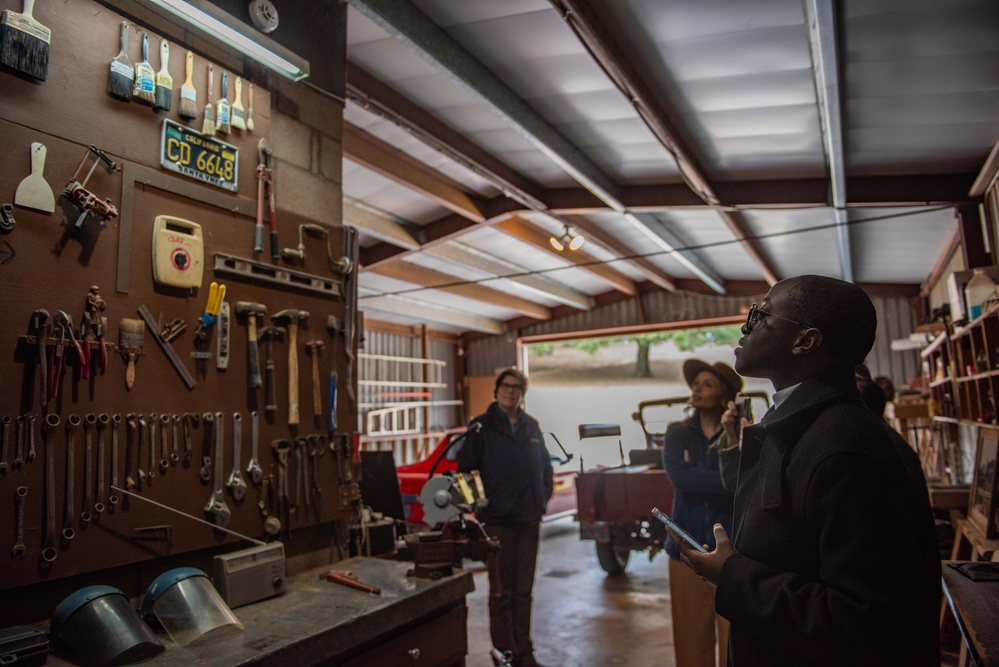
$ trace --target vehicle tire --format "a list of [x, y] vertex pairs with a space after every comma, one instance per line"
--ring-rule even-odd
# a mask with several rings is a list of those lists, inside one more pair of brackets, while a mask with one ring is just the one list
[[624, 574], [627, 565], [630, 557], [631, 549], [624, 549], [619, 547], [615, 547], [612, 542], [595, 542], [598, 561], [601, 567], [608, 575], [615, 576]]

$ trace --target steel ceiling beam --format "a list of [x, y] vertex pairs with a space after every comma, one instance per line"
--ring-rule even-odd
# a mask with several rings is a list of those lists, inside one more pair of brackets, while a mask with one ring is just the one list
[[837, 226], [837, 239], [843, 280], [853, 282], [853, 266], [848, 223], [847, 199], [843, 143], [835, 9], [832, 0], [805, 0], [803, 4], [812, 58], [812, 68], [818, 102], [823, 141], [829, 172], [833, 204]]
[[[776, 272], [760, 244], [755, 241], [748, 225], [740, 214], [721, 207], [721, 202], [693, 152], [687, 147], [660, 104], [653, 90], [641, 77], [624, 51], [624, 46], [610, 34], [598, 17], [595, 8], [595, 0], [550, 0], [609, 78], [633, 105], [637, 114], [675, 160], [689, 186], [710, 206], [715, 207], [721, 217], [769, 283], [773, 284], [778, 280]], [[707, 262], [691, 263], [689, 268], [710, 285], [717, 282], [709, 276], [702, 276], [699, 268]]]
[[[583, 233], [588, 242], [593, 240], [624, 257], [631, 257], [635, 256], [635, 251], [622, 242], [599, 225], [583, 216], [566, 216], [562, 219], [573, 228]], [[628, 261], [639, 270], [646, 279], [659, 287], [668, 291], [676, 291], [677, 287], [674, 279], [648, 259], [644, 257], [637, 257]]]
[[504, 308], [540, 320], [551, 319], [551, 310], [544, 306], [523, 298], [491, 288], [480, 283], [461, 280], [453, 276], [407, 262], [397, 262], [374, 269], [375, 273], [425, 287], [442, 291]]
[[481, 316], [416, 299], [386, 294], [368, 288], [358, 287], [358, 306], [363, 311], [375, 311], [413, 318], [423, 322], [449, 326], [468, 331], [473, 331], [490, 334], [498, 334], [504, 331], [502, 323], [495, 319]]
[[390, 216], [359, 203], [344, 199], [343, 206], [343, 218], [345, 223], [362, 230], [368, 235], [381, 241], [406, 250], [418, 250], [421, 244], [417, 238], [405, 230], [401, 224]]

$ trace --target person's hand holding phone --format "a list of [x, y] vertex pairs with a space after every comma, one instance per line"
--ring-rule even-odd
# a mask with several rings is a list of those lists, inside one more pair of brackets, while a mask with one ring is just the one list
[[715, 524], [713, 528], [716, 546], [714, 551], [704, 553], [691, 546], [687, 543], [667, 525], [666, 529], [671, 539], [678, 547], [681, 561], [689, 567], [698, 575], [713, 585], [717, 585], [723, 566], [728, 559], [738, 554], [738, 552], [731, 543], [724, 528], [721, 524]]

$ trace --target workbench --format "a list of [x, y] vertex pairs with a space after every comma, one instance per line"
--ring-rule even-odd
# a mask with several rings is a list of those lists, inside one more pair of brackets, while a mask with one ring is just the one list
[[[461, 569], [439, 581], [405, 576], [413, 563], [356, 557], [291, 578], [286, 594], [233, 610], [245, 627], [244, 631], [220, 630], [180, 648], [165, 634], [158, 635], [167, 651], [141, 663], [145, 667], [204, 666], [208, 667], [314, 665], [353, 667], [380, 665], [463, 666], [467, 648], [465, 595], [475, 589], [472, 574]], [[350, 571], [360, 582], [381, 588], [377, 595], [325, 580], [325, 574], [332, 569]], [[74, 665], [71, 655], [50, 654], [48, 665]]]
[[949, 562], [945, 561], [942, 568], [943, 590], [948, 605], [953, 613], [964, 639], [964, 646], [961, 652], [961, 665], [966, 664], [965, 657], [966, 653], [977, 667], [999, 667], [999, 581], [992, 582], [974, 581], [949, 566]]

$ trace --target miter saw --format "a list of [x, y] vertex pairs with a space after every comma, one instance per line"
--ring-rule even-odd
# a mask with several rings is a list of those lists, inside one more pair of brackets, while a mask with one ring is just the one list
[[473, 517], [465, 515], [486, 507], [488, 502], [478, 470], [470, 473], [451, 472], [429, 479], [421, 491], [420, 498], [424, 512], [424, 520], [435, 529], [404, 535], [399, 550], [400, 558], [413, 561], [416, 567], [407, 574], [413, 576], [435, 579], [451, 575], [455, 567], [461, 567], [463, 557], [484, 562], [490, 553], [499, 549], [499, 539], [489, 537], [481, 525]]

